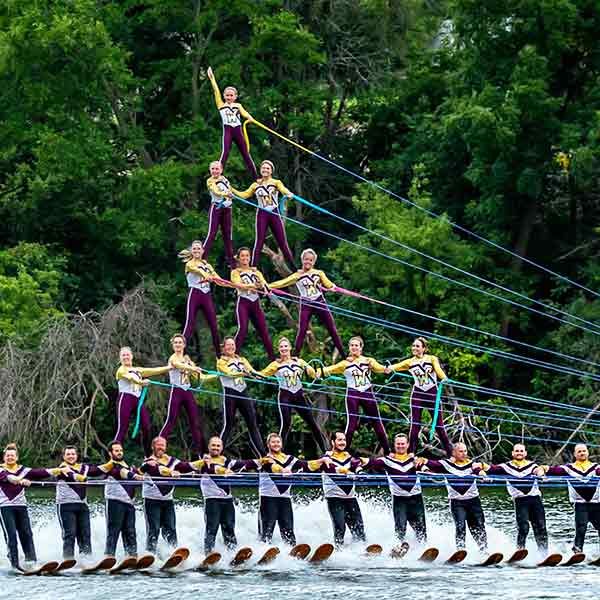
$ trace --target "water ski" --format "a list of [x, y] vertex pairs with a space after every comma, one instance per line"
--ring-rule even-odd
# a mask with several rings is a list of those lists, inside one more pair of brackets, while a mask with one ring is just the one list
[[233, 559], [231, 560], [230, 565], [232, 567], [237, 567], [247, 562], [251, 557], [253, 553], [252, 549], [249, 547], [244, 547], [237, 551], [237, 552]]
[[138, 561], [136, 557], [125, 557], [122, 561], [108, 571], [111, 575], [120, 573], [126, 570], [136, 570]]
[[200, 570], [206, 569], [211, 566], [216, 564], [221, 560], [222, 556], [219, 552], [212, 552], [207, 554], [201, 563], [199, 567]]
[[66, 559], [61, 562], [58, 566], [52, 573], [59, 573], [73, 568], [77, 563], [78, 562], [74, 559]]
[[191, 552], [189, 548], [185, 547], [181, 547], [176, 549], [173, 553], [174, 556], [176, 554], [182, 556], [183, 561], [187, 560], [189, 557]]
[[528, 550], [526, 549], [517, 549], [508, 559], [506, 562], [509, 564], [513, 564], [519, 562], [520, 562], [525, 559], [528, 555]]
[[161, 571], [166, 571], [174, 568], [180, 565], [184, 560], [184, 556], [175, 552], [164, 561], [160, 568]]
[[542, 561], [537, 564], [538, 567], [555, 567], [561, 562], [563, 558], [562, 554], [554, 553], [549, 555]]
[[445, 562], [445, 564], [451, 565], [452, 564], [456, 564], [460, 563], [466, 558], [467, 554], [466, 550], [456, 550]]
[[321, 563], [329, 558], [333, 554], [334, 550], [334, 546], [328, 542], [317, 547], [313, 554], [308, 561], [313, 564]]
[[368, 556], [375, 556], [380, 554], [383, 552], [383, 548], [381, 545], [377, 544], [371, 544], [366, 547], [365, 551]]
[[428, 563], [433, 562], [436, 560], [439, 554], [439, 549], [432, 547], [427, 549], [423, 552], [419, 558], [419, 561]]
[[112, 569], [110, 568], [114, 567], [117, 561], [114, 557], [105, 557], [94, 565], [82, 568], [81, 573], [84, 574], [90, 574], [105, 570]]
[[155, 558], [152, 554], [144, 555], [137, 560], [135, 567], [136, 570], [143, 570], [148, 568], [155, 562]]
[[51, 561], [44, 563], [38, 567], [33, 569], [20, 571], [22, 575], [26, 576], [41, 575], [54, 572], [59, 566], [59, 562], [55, 561]]
[[489, 555], [485, 560], [478, 564], [478, 566], [484, 566], [482, 567], [493, 566], [499, 564], [503, 559], [503, 554], [498, 552]]
[[573, 566], [582, 563], [585, 559], [585, 554], [583, 553], [574, 553], [568, 560], [561, 565], [559, 566]]
[[279, 547], [271, 547], [266, 551], [258, 561], [257, 565], [265, 565], [271, 563], [280, 553]]
[[298, 544], [292, 548], [289, 554], [292, 557], [297, 559], [302, 560], [306, 559], [310, 553], [311, 547], [307, 544]]
[[390, 556], [393, 558], [400, 559], [404, 557], [407, 553], [409, 549], [409, 544], [406, 542], [402, 542], [402, 544], [395, 546], [390, 552]]

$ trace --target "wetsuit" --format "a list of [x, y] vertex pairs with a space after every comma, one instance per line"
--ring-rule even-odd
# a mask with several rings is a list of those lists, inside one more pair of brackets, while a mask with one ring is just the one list
[[[414, 379], [414, 383], [411, 394], [410, 401], [411, 423], [409, 435], [409, 452], [415, 452], [421, 427], [422, 411], [427, 409], [433, 419], [439, 382], [448, 378], [440, 366], [439, 360], [435, 355], [424, 354], [422, 358], [412, 357], [390, 367], [392, 371], [409, 371]], [[452, 453], [452, 446], [444, 427], [442, 404], [440, 399], [437, 421], [435, 425], [435, 431], [449, 457]]]
[[600, 465], [589, 461], [575, 462], [561, 466], [553, 466], [549, 468], [547, 474], [557, 476], [566, 476], [572, 479], [568, 479], [569, 500], [574, 505], [575, 523], [575, 536], [573, 547], [575, 553], [582, 552], [584, 545], [585, 537], [589, 522], [600, 535], [600, 479], [596, 479], [600, 474]]
[[239, 197], [247, 199], [255, 195], [258, 207], [255, 219], [255, 241], [252, 256], [252, 265], [257, 266], [268, 230], [270, 229], [280, 250], [289, 264], [293, 266], [295, 261], [287, 240], [283, 218], [279, 212], [279, 194], [286, 196], [292, 196], [291, 192], [286, 188], [280, 180], [271, 178], [266, 179], [262, 178], [255, 181], [246, 191], [233, 190], [233, 193]]
[[216, 376], [200, 374], [192, 370], [195, 365], [188, 355], [179, 358], [174, 353], [169, 359], [169, 379], [172, 386], [169, 395], [167, 416], [159, 434], [160, 437], [168, 438], [175, 426], [179, 412], [183, 408], [187, 414], [189, 427], [192, 439], [192, 449], [197, 455], [201, 455], [206, 449], [199, 410], [193, 393], [189, 388], [191, 387], [190, 378], [194, 377], [200, 381], [215, 380]]
[[357, 358], [348, 358], [323, 369], [323, 377], [336, 374], [343, 374], [347, 383], [347, 388], [345, 400], [347, 420], [345, 434], [348, 447], [352, 444], [353, 435], [358, 426], [359, 420], [358, 408], [362, 407], [374, 431], [385, 454], [390, 454], [390, 449], [386, 431], [381, 418], [377, 401], [373, 393], [371, 381], [371, 372], [380, 373], [385, 372], [385, 367], [379, 363], [373, 358], [361, 356]]
[[16, 482], [23, 478], [34, 481], [46, 479], [52, 477], [52, 469], [29, 468], [21, 465], [10, 467], [5, 464], [0, 464], [0, 522], [7, 548], [9, 562], [14, 569], [21, 569], [19, 561], [18, 542], [19, 538], [26, 560], [30, 562], [37, 562], [32, 530], [28, 512], [25, 488]]
[[217, 323], [216, 311], [211, 290], [211, 285], [207, 278], [219, 276], [212, 266], [205, 260], [197, 260], [193, 258], [186, 262], [185, 271], [189, 290], [186, 308], [186, 319], [183, 332], [185, 338], [188, 343], [196, 329], [197, 312], [202, 311], [210, 330], [214, 349], [217, 356], [220, 351], [220, 340]]
[[406, 536], [407, 523], [412, 526], [419, 544], [425, 543], [427, 539], [425, 511], [421, 486], [416, 467], [413, 454], [400, 455], [392, 453], [386, 456], [371, 458], [366, 465], [365, 468], [376, 473], [387, 473], [389, 489], [391, 494], [396, 536], [402, 543]]
[[[258, 292], [254, 290], [246, 290], [237, 288], [238, 297], [236, 305], [237, 331], [235, 336], [236, 348], [241, 351], [248, 332], [248, 322], [251, 320], [261, 340], [270, 360], [274, 360], [275, 356], [264, 313], [261, 306]], [[260, 271], [254, 267], [244, 268], [235, 268], [231, 273], [231, 281], [235, 284], [252, 285], [259, 289], [266, 287], [266, 281]]]
[[108, 481], [105, 486], [106, 534], [105, 556], [115, 556], [117, 543], [121, 535], [126, 556], [137, 556], [137, 547], [135, 509], [133, 501], [135, 494], [135, 486], [125, 483], [135, 479], [135, 469], [130, 467], [124, 462], [113, 461], [111, 468], [106, 475]]
[[282, 475], [283, 469], [288, 469], [294, 472], [307, 468], [308, 463], [280, 452], [276, 454], [270, 453], [265, 457], [256, 460], [246, 461], [246, 470], [257, 469], [259, 472], [259, 537], [262, 542], [271, 543], [275, 525], [278, 524], [281, 537], [284, 542], [292, 546], [296, 545], [296, 539], [294, 531], [294, 522], [291, 495], [291, 483], [286, 482], [286, 475]]
[[497, 465], [491, 465], [486, 473], [507, 476], [511, 478], [507, 483], [507, 489], [514, 502], [518, 534], [517, 535], [517, 549], [525, 548], [531, 522], [534, 535], [539, 551], [544, 554], [548, 551], [548, 538], [544, 506], [540, 489], [534, 474], [539, 465], [532, 461], [524, 460], [520, 461], [513, 460]]
[[293, 357], [289, 360], [276, 360], [272, 362], [264, 369], [259, 372], [262, 376], [275, 376], [278, 381], [279, 389], [277, 399], [280, 418], [280, 425], [279, 434], [285, 444], [291, 428], [293, 410], [297, 411], [310, 430], [319, 448], [323, 452], [327, 451], [327, 442], [325, 436], [314, 418], [311, 405], [303, 394], [302, 377], [305, 372], [312, 378], [316, 379], [316, 372], [307, 362], [300, 358]]
[[246, 392], [247, 386], [242, 373], [250, 374], [255, 372], [249, 362], [244, 358], [237, 355], [230, 357], [222, 355], [217, 362], [217, 371], [224, 374], [220, 378], [223, 390], [223, 428], [220, 434], [224, 447], [235, 424], [236, 411], [239, 410], [247, 425], [251, 446], [257, 457], [264, 456], [266, 452], [258, 426], [255, 401], [249, 398]]
[[313, 471], [318, 471], [322, 472], [324, 495], [327, 503], [333, 529], [335, 545], [341, 547], [344, 543], [346, 525], [350, 531], [354, 541], [366, 541], [363, 519], [358, 501], [355, 495], [355, 483], [347, 475], [360, 473], [363, 469], [361, 460], [353, 457], [347, 452], [341, 452], [330, 451], [325, 454], [331, 461], [330, 465], [317, 463], [308, 460], [308, 470]]
[[229, 153], [234, 142], [238, 148], [241, 154], [245, 164], [251, 176], [255, 179], [258, 177], [255, 165], [250, 154], [249, 146], [244, 136], [242, 126], [242, 119], [251, 119], [250, 115], [241, 104], [236, 102], [228, 103], [224, 102], [215, 79], [210, 80], [214, 95], [216, 105], [222, 120], [223, 127], [222, 138], [222, 151], [219, 160], [224, 170], [227, 163]]
[[[134, 366], [130, 367], [120, 366], [115, 374], [118, 384], [117, 419], [117, 429], [114, 440], [122, 444], [127, 434], [131, 418], [137, 413], [138, 405], [142, 390], [141, 381], [145, 378], [163, 374], [169, 371], [169, 367], [143, 368]], [[151, 455], [152, 426], [149, 412], [145, 403], [141, 409], [140, 416], [142, 445], [146, 456]]]
[[140, 468], [140, 472], [144, 474], [144, 482], [142, 488], [143, 503], [146, 526], [146, 550], [151, 553], [156, 553], [158, 538], [160, 533], [171, 548], [177, 547], [176, 516], [173, 495], [175, 486], [153, 481], [153, 477], [171, 477], [174, 470], [178, 470], [179, 460], [164, 453], [159, 459], [153, 455], [145, 459]]
[[[469, 460], [463, 463], [456, 462], [452, 459], [444, 459], [440, 460], [427, 460], [426, 465], [428, 470], [437, 473], [442, 473], [454, 476], [446, 479], [446, 484], [450, 506], [455, 525], [457, 549], [465, 549], [466, 528], [467, 524], [470, 531], [481, 552], [487, 551], [487, 535], [485, 527], [485, 518], [481, 504], [477, 482], [475, 476], [480, 473], [480, 469], [473, 469], [473, 461]], [[483, 465], [484, 470], [490, 467]]]
[[331, 289], [335, 286], [322, 270], [312, 268], [307, 271], [299, 270], [287, 277], [269, 284], [271, 289], [279, 289], [296, 284], [300, 297], [298, 328], [295, 343], [295, 354], [300, 354], [313, 313], [326, 328], [332, 340], [340, 355], [344, 355], [345, 351], [340, 338], [332, 315], [323, 294], [323, 289]]
[[203, 243], [204, 253], [204, 257], [208, 257], [220, 226], [222, 234], [226, 261], [232, 269], [234, 266], [232, 232], [232, 201], [229, 195], [231, 189], [230, 184], [227, 178], [222, 175], [216, 178], [211, 176], [207, 180], [207, 187], [211, 198], [211, 202], [209, 210], [209, 216], [208, 235]]

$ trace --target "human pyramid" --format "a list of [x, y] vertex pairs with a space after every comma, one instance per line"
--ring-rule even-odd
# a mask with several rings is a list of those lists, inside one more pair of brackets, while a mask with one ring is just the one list
[[[270, 543], [277, 524], [282, 540], [298, 557], [291, 491], [306, 476], [319, 473], [332, 524], [334, 545], [343, 546], [346, 526], [357, 543], [367, 541], [356, 489], [357, 478], [385, 477], [391, 492], [394, 524], [399, 546], [391, 554], [400, 558], [409, 549], [405, 541], [408, 523], [414, 529], [417, 546], [424, 547], [428, 538], [421, 478], [439, 476], [445, 481], [455, 527], [457, 552], [452, 561], [464, 560], [467, 525], [481, 552], [488, 551], [485, 521], [477, 482], [500, 475], [514, 501], [518, 531], [516, 560], [523, 560], [530, 522], [541, 555], [548, 554], [548, 537], [539, 481], [551, 475], [565, 478], [575, 510], [575, 535], [572, 562], [581, 561], [585, 535], [589, 522], [600, 532], [600, 465], [590, 461], [586, 445], [576, 445], [574, 462], [549, 467], [528, 459], [524, 444], [515, 444], [511, 461], [490, 465], [470, 459], [464, 443], [452, 444], [444, 428], [441, 386], [449, 381], [436, 356], [428, 353], [427, 340], [419, 336], [412, 343], [412, 357], [386, 366], [363, 354], [364, 342], [358, 335], [350, 339], [346, 353], [323, 293], [337, 287], [316, 265], [317, 253], [308, 247], [301, 254], [301, 268], [284, 279], [268, 283], [257, 266], [268, 229], [291, 267], [294, 263], [280, 209], [284, 198], [294, 196], [274, 175], [274, 164], [268, 160], [262, 161], [258, 178], [242, 121], [253, 119], [237, 100], [237, 90], [227, 86], [222, 95], [210, 67], [208, 73], [223, 124], [221, 159], [211, 163], [207, 186], [211, 198], [208, 236], [181, 252], [189, 289], [183, 333], [171, 337], [173, 353], [164, 367], [135, 367], [131, 347], [121, 347], [116, 378], [118, 384], [117, 427], [106, 464], [95, 465], [80, 463], [76, 447], [65, 447], [61, 464], [54, 468], [29, 468], [19, 464], [16, 445], [6, 446], [0, 472], [0, 514], [11, 566], [22, 571], [17, 536], [29, 567], [37, 560], [24, 490], [34, 481], [49, 480], [56, 484], [56, 499], [63, 538], [63, 558], [73, 560], [76, 541], [81, 555], [91, 556], [90, 518], [86, 495], [93, 478], [104, 482], [107, 529], [104, 568], [113, 566], [118, 541], [121, 536], [130, 569], [137, 565], [135, 490], [141, 486], [146, 524], [146, 552], [155, 555], [160, 534], [172, 549], [178, 548], [174, 490], [180, 482], [198, 476], [205, 501], [204, 552], [212, 557], [219, 528], [226, 548], [236, 549], [235, 506], [231, 488], [244, 473], [258, 473], [260, 541]], [[390, 374], [407, 370], [414, 379], [410, 400], [411, 423], [408, 434], [396, 434], [391, 449], [372, 384], [372, 374]], [[322, 431], [303, 392], [303, 377], [326, 382], [337, 374], [345, 378], [346, 428], [329, 437]], [[261, 304], [261, 297], [295, 284], [299, 294], [299, 321], [293, 352], [291, 342], [282, 336], [275, 353]], [[210, 438], [207, 445], [191, 382], [218, 379], [223, 389], [223, 425], [220, 434]], [[279, 433], [270, 433], [264, 442], [258, 426], [255, 401], [247, 395], [247, 379], [275, 379], [278, 389]], [[347, 357], [332, 365], [315, 368], [299, 357], [313, 315], [324, 324], [338, 353]], [[232, 205], [235, 199], [253, 197], [257, 200], [254, 248], [241, 247], [234, 256], [232, 237]], [[220, 341], [211, 285], [226, 286], [237, 290], [237, 334]], [[153, 438], [149, 411], [144, 403], [144, 389], [153, 382], [147, 378], [169, 374], [168, 414], [158, 436]], [[199, 311], [205, 316], [218, 359], [214, 371], [198, 367], [186, 353], [186, 346], [194, 332]], [[284, 452], [294, 409], [306, 423], [323, 455], [308, 461]], [[182, 407], [188, 416], [194, 460], [180, 460], [167, 454], [167, 444]], [[431, 413], [434, 429], [447, 455], [438, 460], [416, 456], [423, 409]], [[377, 437], [382, 454], [361, 458], [348, 451], [359, 423], [360, 408]], [[231, 459], [224, 454], [238, 409], [247, 425], [253, 459]], [[223, 174], [233, 142], [238, 146], [247, 168], [256, 181], [245, 191], [237, 191]], [[123, 443], [134, 414], [139, 414], [145, 459], [139, 468], [128, 465], [124, 459]], [[271, 362], [258, 371], [241, 354], [251, 320]], [[232, 270], [229, 280], [220, 277], [207, 259], [219, 229], [223, 236], [226, 261]], [[543, 564], [558, 564], [555, 554], [548, 556]], [[495, 552], [487, 562], [502, 561]], [[185, 553], [176, 549], [175, 553], [183, 560]], [[422, 556], [438, 555], [431, 549]], [[370, 545], [370, 552], [382, 551]]]

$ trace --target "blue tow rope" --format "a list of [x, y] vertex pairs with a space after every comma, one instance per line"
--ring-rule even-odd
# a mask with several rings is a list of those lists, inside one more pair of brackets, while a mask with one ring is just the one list
[[429, 436], [429, 442], [433, 441], [435, 430], [439, 415], [440, 410], [442, 390], [444, 381], [440, 381], [437, 390], [434, 411], [431, 428]]
[[142, 407], [146, 397], [148, 389], [147, 387], [144, 387], [139, 398], [138, 402], [136, 418], [134, 429], [132, 433], [132, 438], [134, 438], [138, 435], [140, 427]]

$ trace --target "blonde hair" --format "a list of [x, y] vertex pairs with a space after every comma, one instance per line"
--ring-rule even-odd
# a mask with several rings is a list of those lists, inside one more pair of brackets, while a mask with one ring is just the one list
[[8, 451], [15, 451], [18, 457], [18, 448], [16, 443], [12, 442], [6, 445], [3, 451], [3, 453], [6, 453]]
[[306, 248], [308, 249], [304, 249], [301, 254], [301, 260], [303, 260], [305, 255], [309, 253], [313, 255], [314, 257], [315, 263], [318, 257], [317, 253], [311, 248]]
[[278, 342], [278, 346], [283, 342], [287, 342], [291, 347], [291, 343], [290, 341], [287, 337], [283, 336], [279, 338]]
[[226, 86], [223, 90], [223, 94], [224, 94], [229, 90], [231, 90], [236, 94], [234, 95], [238, 96], [238, 92], [236, 87], [232, 86]]
[[184, 335], [179, 333], [175, 334], [170, 338], [170, 343], [173, 344], [173, 342], [177, 339], [182, 339], [184, 342], [184, 346], [188, 345], [187, 344], [187, 341]]
[[350, 338], [349, 343], [350, 343], [355, 340], [357, 340], [360, 344], [362, 349], [363, 346], [364, 348], [364, 341], [362, 337], [358, 336], [354, 336]]
[[210, 162], [209, 167], [209, 169], [213, 167], [213, 165], [219, 165], [223, 169], [221, 161], [217, 160], [215, 161]]
[[197, 244], [201, 246], [204, 251], [204, 246], [202, 240], [193, 240], [189, 247], [182, 250], [178, 253], [178, 257], [185, 263], [189, 262], [192, 258], [192, 254], [191, 250], [193, 246]]
[[268, 160], [264, 160], [260, 163], [260, 167], [261, 167], [266, 164], [270, 166], [273, 173], [275, 170], [274, 164], [272, 161]]
[[424, 351], [428, 351], [428, 340], [424, 337], [416, 337], [413, 342], [414, 344], [414, 341], [418, 341], [423, 345]]
[[234, 258], [239, 265], [239, 257], [241, 252], [245, 251], [249, 253], [251, 256], [252, 252], [251, 249], [249, 247], [243, 246], [239, 248], [238, 248], [237, 252], [234, 256]]
[[270, 432], [272, 433], [269, 433], [266, 439], [267, 448], [272, 439], [277, 438], [283, 441], [281, 435], [275, 432]]

